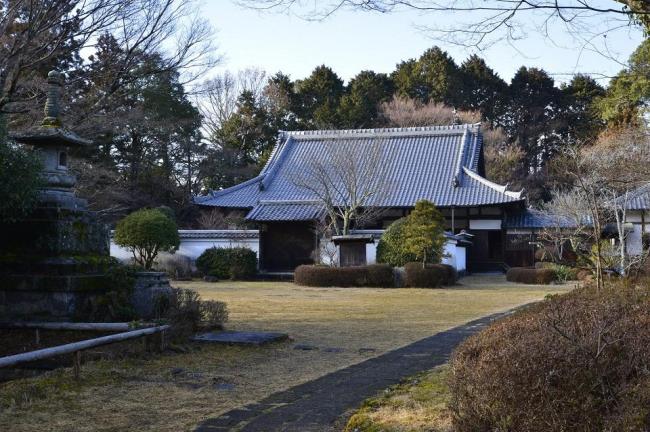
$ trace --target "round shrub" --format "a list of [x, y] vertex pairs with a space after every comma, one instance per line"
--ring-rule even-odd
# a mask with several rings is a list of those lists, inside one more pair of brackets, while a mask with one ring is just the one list
[[114, 240], [116, 244], [126, 248], [132, 252], [135, 262], [148, 270], [151, 269], [159, 252], [174, 252], [180, 244], [176, 223], [160, 210], [156, 209], [142, 209], [130, 214], [118, 222], [115, 231]]
[[451, 395], [449, 406], [455, 431], [526, 431], [530, 432], [577, 431], [645, 431], [650, 429], [650, 394], [648, 387], [650, 372], [650, 291], [647, 286], [628, 287], [621, 283], [597, 292], [593, 287], [580, 288], [564, 295], [552, 296], [543, 302], [499, 321], [463, 342], [454, 353], [450, 366], [449, 383]]
[[232, 279], [232, 280], [253, 278], [257, 271], [257, 257], [255, 252], [247, 248], [220, 248], [214, 247], [205, 250], [196, 260], [197, 269], [207, 276], [215, 277], [221, 279]]
[[421, 262], [411, 262], [404, 265], [406, 274], [405, 281], [405, 285], [414, 288], [438, 288], [443, 286], [455, 284], [457, 277], [457, 273], [453, 266], [442, 264], [431, 264], [429, 263], [424, 266]]
[[389, 266], [384, 264], [376, 264], [374, 265], [347, 267], [333, 267], [313, 265], [302, 265], [297, 268], [294, 273], [294, 282], [299, 285], [307, 286], [326, 287], [394, 287], [393, 269]]
[[543, 284], [541, 285], [549, 284], [557, 280], [557, 275], [555, 270], [551, 268], [526, 268], [514, 267], [507, 270], [506, 277], [507, 281], [526, 284]]
[[402, 267], [408, 262], [417, 260], [414, 255], [405, 251], [403, 234], [406, 218], [400, 218], [389, 225], [381, 237], [377, 246], [376, 257], [378, 263], [385, 263], [395, 267]]

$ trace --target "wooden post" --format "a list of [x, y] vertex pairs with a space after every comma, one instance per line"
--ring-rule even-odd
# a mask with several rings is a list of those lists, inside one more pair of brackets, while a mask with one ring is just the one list
[[81, 351], [77, 351], [73, 353], [73, 372], [75, 380], [80, 378], [81, 356]]
[[37, 327], [35, 330], [35, 342], [36, 346], [40, 346], [40, 331]]
[[162, 352], [165, 350], [166, 346], [166, 330], [162, 330], [160, 333], [160, 351]]

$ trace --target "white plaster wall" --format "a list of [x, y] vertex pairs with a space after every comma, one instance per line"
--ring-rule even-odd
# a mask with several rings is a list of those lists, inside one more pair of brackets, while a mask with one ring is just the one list
[[378, 240], [374, 241], [376, 242], [366, 244], [366, 258], [367, 264], [375, 264], [376, 262], [376, 256]]
[[501, 230], [501, 219], [495, 219], [491, 220], [489, 219], [475, 219], [469, 221], [469, 230]]
[[[239, 247], [247, 248], [253, 250], [259, 258], [259, 238], [234, 238], [230, 239], [218, 238], [184, 238], [181, 231], [181, 240], [179, 248], [176, 252], [176, 254], [188, 256], [194, 261], [207, 249], [214, 247], [224, 248]], [[128, 260], [132, 258], [132, 254], [127, 250], [115, 244], [111, 238], [110, 249], [110, 255], [121, 260]]]
[[442, 258], [442, 263], [450, 265], [454, 267], [458, 272], [462, 272], [466, 270], [466, 248], [461, 246], [457, 245], [456, 241], [452, 240], [448, 240], [446, 244], [445, 243], [444, 254], [448, 256]]
[[643, 227], [641, 222], [645, 220], [645, 231], [650, 233], [650, 212], [646, 212], [643, 216], [641, 211], [629, 211], [626, 215], [626, 222], [632, 224], [633, 230], [627, 233], [626, 242], [626, 247], [629, 254], [636, 255], [643, 253], [643, 245], [642, 241]]
[[[444, 254], [449, 256], [444, 257], [442, 261], [444, 263], [453, 266], [457, 271], [461, 272], [466, 270], [466, 248], [462, 247], [456, 245], [456, 241], [452, 240], [448, 240], [444, 249]], [[333, 256], [334, 264], [338, 264], [338, 247], [328, 240], [321, 239], [321, 263], [328, 265], [332, 265], [332, 259], [329, 257]], [[375, 264], [378, 242], [376, 239], [375, 242], [366, 244], [366, 260], [367, 264]], [[329, 250], [331, 252], [325, 252], [325, 250]]]

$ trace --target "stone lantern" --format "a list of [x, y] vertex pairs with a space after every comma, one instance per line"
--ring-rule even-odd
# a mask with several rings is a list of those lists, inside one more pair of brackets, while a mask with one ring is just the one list
[[9, 134], [17, 142], [35, 149], [41, 158], [43, 167], [42, 176], [43, 182], [36, 207], [28, 216], [19, 221], [2, 225], [0, 230], [0, 319], [28, 319], [63, 320], [82, 317], [89, 304], [99, 295], [103, 295], [107, 289], [104, 273], [110, 264], [109, 247], [109, 232], [106, 226], [99, 222], [95, 214], [87, 210], [87, 202], [75, 196], [74, 189], [76, 177], [69, 169], [68, 149], [90, 146], [91, 142], [81, 138], [64, 127], [60, 117], [60, 96], [63, 89], [62, 75], [55, 70], [48, 74], [48, 88], [45, 117], [39, 126], [23, 132]]
[[86, 210], [87, 203], [74, 195], [73, 188], [76, 183], [76, 176], [68, 170], [68, 149], [86, 147], [92, 145], [91, 141], [80, 138], [72, 132], [65, 129], [60, 118], [60, 100], [63, 84], [63, 77], [58, 71], [49, 71], [48, 76], [48, 87], [47, 100], [45, 106], [45, 117], [40, 126], [22, 133], [12, 134], [12, 138], [16, 141], [36, 149], [40, 155], [43, 166], [42, 176], [45, 183], [40, 192], [40, 206], [53, 207], [71, 210]]

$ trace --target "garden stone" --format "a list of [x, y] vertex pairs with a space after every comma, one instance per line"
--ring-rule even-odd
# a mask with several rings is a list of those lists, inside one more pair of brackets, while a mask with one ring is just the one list
[[288, 339], [288, 335], [283, 333], [271, 332], [255, 332], [233, 331], [222, 331], [218, 332], [213, 332], [198, 334], [192, 339], [193, 341], [232, 345], [250, 345], [257, 346], [275, 342], [283, 341]]
[[314, 350], [318, 350], [319, 348], [316, 346], [305, 344], [296, 344], [293, 348], [296, 350], [310, 351]]

